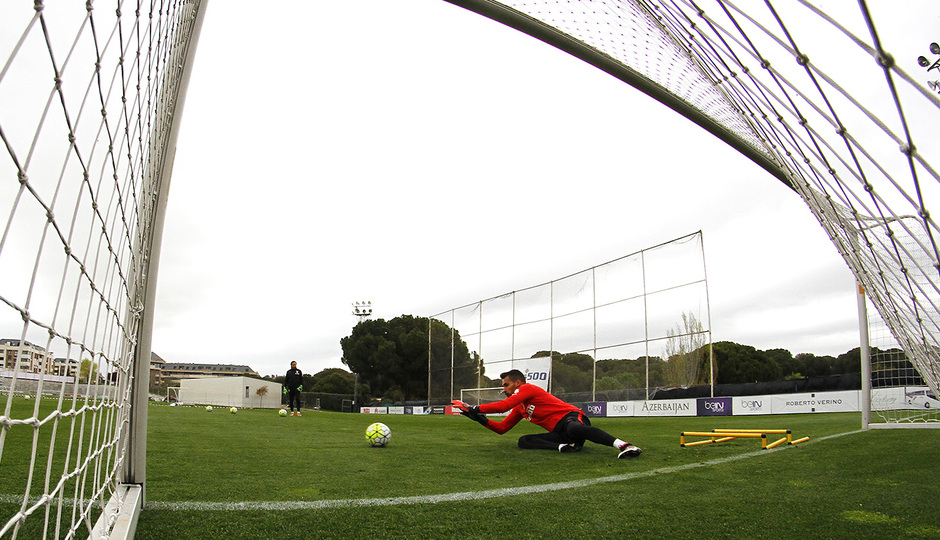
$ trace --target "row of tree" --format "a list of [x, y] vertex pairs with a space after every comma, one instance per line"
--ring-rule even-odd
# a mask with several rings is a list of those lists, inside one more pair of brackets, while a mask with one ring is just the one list
[[[726, 341], [714, 343], [711, 347], [705, 343], [696, 320], [684, 317], [682, 324], [671, 333], [666, 348], [667, 358], [606, 359], [597, 361], [588, 354], [538, 350], [532, 357], [552, 357], [552, 390], [557, 393], [590, 391], [595, 378], [597, 391], [647, 387], [662, 387], [689, 386], [708, 383], [713, 370], [717, 384], [763, 382], [856, 372], [860, 371], [860, 356], [858, 347], [836, 357], [802, 353], [794, 355], [785, 349], [758, 350], [754, 347]], [[358, 394], [364, 398], [379, 397], [393, 401], [422, 400], [432, 397], [450, 396], [451, 385], [456, 388], [498, 387], [500, 382], [485, 373], [482, 359], [470, 351], [456, 330], [435, 319], [404, 315], [388, 321], [381, 319], [360, 321], [350, 335], [342, 339], [343, 361], [359, 379]], [[317, 374], [304, 386], [311, 391], [343, 390], [351, 395], [356, 383], [354, 375], [342, 370], [331, 369]], [[709, 362], [709, 350], [714, 353], [714, 367]]]
[[[304, 374], [302, 385], [304, 392], [328, 394], [356, 395], [371, 396], [371, 391], [368, 384], [357, 384], [357, 375], [341, 368], [327, 368], [315, 374]], [[286, 376], [264, 377], [277, 383], [284, 384]]]

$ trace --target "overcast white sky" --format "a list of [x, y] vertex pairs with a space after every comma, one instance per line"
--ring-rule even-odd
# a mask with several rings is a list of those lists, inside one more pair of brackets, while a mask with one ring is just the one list
[[597, 69], [514, 30], [438, 0], [279, 3], [271, 10], [249, 1], [213, 0], [209, 5], [188, 93], [170, 195], [160, 270], [153, 350], [167, 361], [246, 364], [262, 374], [282, 374], [293, 360], [307, 373], [342, 366], [340, 341], [358, 320], [351, 314], [352, 301], [371, 300], [377, 317], [424, 316], [544, 282], [702, 229], [704, 235], [714, 340], [834, 356], [859, 345], [854, 278], [804, 203], [776, 179], [678, 114]]

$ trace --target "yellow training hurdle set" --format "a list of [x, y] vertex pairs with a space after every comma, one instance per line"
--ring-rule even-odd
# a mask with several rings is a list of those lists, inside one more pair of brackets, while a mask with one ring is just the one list
[[[715, 429], [710, 432], [689, 431], [680, 433], [680, 447], [695, 446], [724, 442], [739, 438], [761, 438], [761, 449], [771, 449], [785, 442], [789, 445], [798, 444], [809, 440], [809, 436], [794, 440], [793, 441], [790, 429], [773, 429], [769, 430], [751, 429]], [[768, 444], [767, 439], [767, 434], [785, 434], [786, 436]], [[694, 437], [708, 437], [708, 439], [690, 442], [685, 442], [685, 436]]]

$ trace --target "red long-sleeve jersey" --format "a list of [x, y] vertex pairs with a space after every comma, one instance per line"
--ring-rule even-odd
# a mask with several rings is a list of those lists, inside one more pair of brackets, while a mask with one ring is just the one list
[[511, 429], [523, 418], [549, 431], [553, 430], [560, 419], [571, 412], [583, 412], [576, 407], [561, 400], [534, 384], [527, 383], [520, 386], [514, 394], [500, 401], [479, 406], [480, 412], [486, 414], [510, 411], [509, 415], [501, 422], [489, 421], [487, 428], [499, 434], [503, 434]]

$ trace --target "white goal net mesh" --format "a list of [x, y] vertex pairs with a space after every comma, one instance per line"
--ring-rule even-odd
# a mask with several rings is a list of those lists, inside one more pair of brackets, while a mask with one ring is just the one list
[[910, 360], [907, 353], [899, 345], [888, 327], [877, 313], [868, 309], [868, 333], [870, 352], [871, 380], [870, 393], [866, 396], [864, 392], [862, 398], [870, 401], [870, 413], [868, 427], [929, 427], [940, 428], [940, 396], [929, 386]]
[[[128, 481], [129, 455], [143, 451], [142, 441], [131, 434], [135, 384], [147, 395], [149, 360], [149, 329], [145, 323], [149, 278], [156, 266], [160, 200], [166, 192], [165, 172], [172, 157], [171, 134], [197, 2], [173, 0], [146, 5], [82, 2], [0, 2], [0, 308], [0, 537], [49, 538], [87, 537], [120, 483]], [[115, 519], [107, 514], [101, 525], [109, 527]]]

